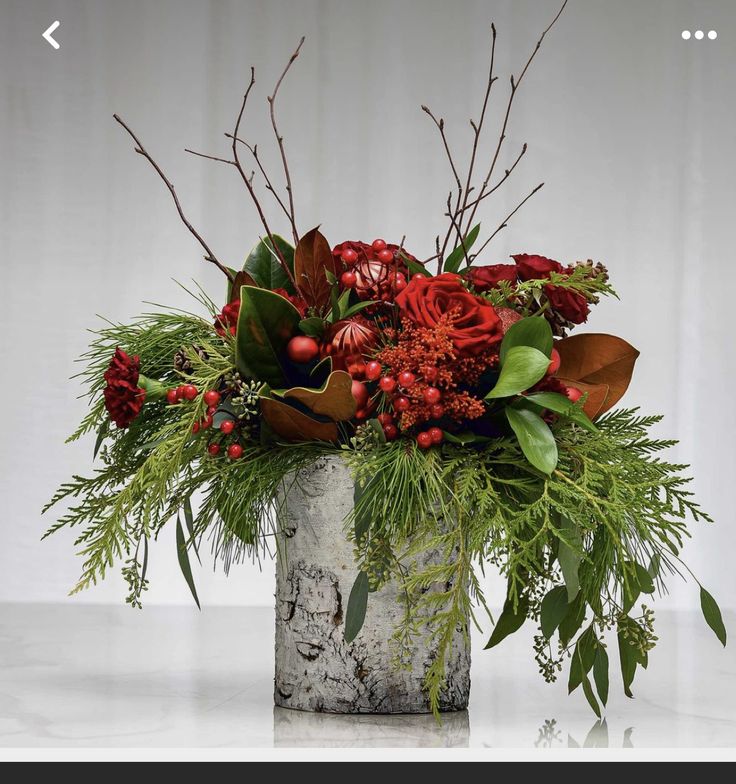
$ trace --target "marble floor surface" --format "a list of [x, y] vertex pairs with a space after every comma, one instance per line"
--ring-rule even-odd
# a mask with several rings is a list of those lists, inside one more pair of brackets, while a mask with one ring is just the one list
[[[564, 681], [547, 686], [536, 671], [531, 650], [531, 630], [517, 634], [492, 651], [482, 651], [482, 639], [475, 640], [470, 710], [445, 717], [439, 727], [431, 716], [340, 716], [300, 713], [272, 706], [273, 612], [265, 608], [223, 608], [149, 607], [143, 610], [71, 603], [64, 605], [0, 605], [0, 747], [379, 747], [605, 747], [736, 748], [736, 647], [723, 650], [696, 613], [661, 613], [657, 620], [660, 645], [651, 655], [649, 671], [637, 674], [632, 701], [620, 692], [618, 672], [612, 674], [612, 693], [605, 722], [598, 723], [579, 692], [568, 698]], [[735, 628], [733, 615], [726, 617], [726, 627]]]

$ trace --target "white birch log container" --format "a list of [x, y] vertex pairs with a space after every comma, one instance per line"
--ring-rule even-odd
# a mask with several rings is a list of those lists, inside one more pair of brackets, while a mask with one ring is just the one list
[[[345, 532], [345, 520], [353, 506], [354, 485], [348, 468], [339, 456], [322, 458], [302, 471], [288, 489], [285, 519], [280, 535], [276, 571], [275, 668], [275, 705], [306, 711], [352, 714], [357, 713], [427, 713], [430, 709], [428, 697], [423, 687], [424, 677], [436, 654], [422, 633], [411, 653], [411, 669], [394, 667], [390, 639], [404, 612], [397, 585], [392, 582], [370, 595], [364, 625], [355, 640], [346, 644], [343, 634], [347, 601], [358, 572], [352, 546]], [[462, 629], [458, 629], [446, 662], [446, 684], [440, 699], [440, 711], [458, 711], [467, 708], [470, 685], [470, 648]]]

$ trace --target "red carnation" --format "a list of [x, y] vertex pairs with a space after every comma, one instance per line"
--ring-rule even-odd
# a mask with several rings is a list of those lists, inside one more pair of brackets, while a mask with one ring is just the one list
[[235, 334], [241, 305], [241, 301], [237, 299], [224, 306], [221, 312], [215, 319], [215, 330], [220, 336], [224, 336], [227, 332], [234, 336]]
[[506, 264], [495, 264], [491, 265], [473, 268], [467, 271], [466, 276], [477, 291], [482, 293], [497, 287], [501, 281], [506, 281], [511, 284], [516, 284], [517, 280], [517, 269], [516, 265]]
[[518, 254], [510, 256], [515, 260], [518, 277], [523, 281], [549, 278], [551, 272], [559, 273], [563, 271], [562, 265], [558, 262], [543, 256], [526, 254]]
[[303, 318], [307, 314], [308, 305], [306, 301], [297, 295], [292, 295], [287, 292], [286, 289], [278, 288], [273, 290], [273, 292], [283, 297], [293, 304]]
[[589, 305], [584, 295], [574, 291], [557, 286], [548, 284], [544, 286], [544, 291], [549, 300], [551, 308], [567, 321], [576, 324], [584, 323], [587, 319], [589, 312]]
[[138, 387], [140, 363], [138, 356], [131, 357], [118, 347], [115, 352], [108, 368], [103, 377], [107, 383], [103, 393], [106, 408], [112, 421], [120, 428], [127, 428], [140, 412], [145, 400], [146, 394], [145, 389]]
[[453, 273], [444, 273], [434, 277], [417, 276], [395, 299], [396, 304], [406, 316], [419, 326], [434, 328], [446, 316], [452, 316], [452, 329], [447, 333], [460, 355], [477, 355], [489, 349], [501, 340], [503, 334], [501, 320], [489, 302], [468, 292], [462, 285], [460, 275]]

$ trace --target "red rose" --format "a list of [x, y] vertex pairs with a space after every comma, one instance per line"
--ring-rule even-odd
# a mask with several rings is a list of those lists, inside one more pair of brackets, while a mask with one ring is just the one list
[[517, 283], [517, 266], [508, 264], [495, 264], [481, 267], [472, 268], [467, 272], [466, 276], [472, 284], [476, 291], [481, 292], [485, 292], [497, 287], [501, 281], [506, 281], [513, 285]]
[[587, 319], [589, 312], [589, 304], [585, 297], [580, 293], [561, 287], [548, 284], [544, 286], [544, 291], [549, 300], [551, 308], [569, 322], [576, 324], [584, 323]]
[[225, 306], [220, 314], [215, 318], [215, 329], [220, 336], [224, 336], [228, 332], [234, 336], [236, 332], [241, 303], [239, 299], [231, 302]]
[[140, 362], [138, 356], [131, 357], [118, 347], [104, 376], [107, 385], [103, 391], [105, 406], [113, 422], [120, 428], [127, 428], [140, 412], [146, 397], [145, 389], [138, 387]]
[[510, 256], [514, 259], [519, 278], [523, 281], [550, 278], [550, 272], [555, 272], [559, 273], [563, 271], [562, 265], [558, 262], [543, 256], [526, 254], [517, 254]]
[[432, 328], [448, 315], [453, 317], [452, 331], [448, 334], [459, 354], [476, 355], [490, 348], [502, 339], [501, 321], [495, 310], [487, 301], [468, 292], [462, 285], [460, 275], [453, 273], [444, 273], [434, 277], [417, 276], [394, 300], [404, 315], [420, 326]]

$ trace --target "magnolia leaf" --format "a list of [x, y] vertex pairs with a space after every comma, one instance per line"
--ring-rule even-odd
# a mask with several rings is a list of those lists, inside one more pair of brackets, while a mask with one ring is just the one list
[[293, 284], [282, 265], [274, 247], [280, 251], [281, 255], [293, 274], [294, 260], [294, 248], [285, 240], [277, 235], [273, 235], [274, 245], [268, 237], [262, 239], [250, 252], [243, 266], [243, 273], [248, 274], [259, 287], [271, 290], [280, 288], [284, 289], [290, 294], [296, 294]]
[[299, 324], [300, 331], [305, 335], [315, 338], [321, 338], [323, 335], [327, 327], [327, 323], [320, 317], [310, 317], [301, 320]]
[[300, 387], [294, 387], [282, 392], [274, 389], [274, 394], [281, 396], [286, 400], [291, 399], [297, 400], [315, 414], [328, 417], [335, 422], [350, 420], [355, 414], [357, 406], [356, 401], [352, 394], [352, 377], [344, 371], [339, 370], [331, 373], [326, 382], [320, 389], [312, 389]]
[[496, 646], [504, 639], [511, 634], [517, 631], [523, 624], [527, 617], [528, 608], [528, 600], [525, 596], [519, 599], [516, 609], [515, 609], [512, 601], [507, 598], [503, 610], [496, 623], [490, 638], [484, 649], [489, 649]]
[[[581, 391], [592, 393], [592, 387], [608, 386], [608, 391], [596, 414], [601, 414], [613, 407], [624, 394], [630, 382], [636, 360], [640, 354], [637, 350], [621, 338], [605, 334], [587, 333], [572, 336], [556, 342], [555, 347], [560, 355], [561, 362], [557, 377], [564, 383], [578, 387]], [[587, 389], [582, 384], [590, 385]], [[586, 413], [590, 414], [586, 405]]]
[[607, 703], [609, 691], [609, 662], [607, 653], [605, 647], [600, 643], [596, 650], [593, 668], [593, 674], [596, 687], [601, 703], [605, 706]]
[[506, 355], [510, 349], [516, 346], [528, 346], [535, 348], [549, 358], [553, 347], [553, 337], [551, 327], [544, 317], [534, 316], [524, 318], [511, 325], [505, 334], [502, 342], [499, 355], [501, 364], [505, 361]]
[[176, 541], [178, 561], [183, 575], [191, 592], [197, 606], [201, 611], [201, 608], [193, 578], [187, 550], [187, 543], [182, 526], [180, 516], [177, 514]]
[[228, 281], [228, 287], [227, 300], [228, 304], [239, 299], [242, 286], [246, 285], [256, 287], [256, 288], [260, 287], [257, 281], [246, 271], [241, 271], [237, 272], [233, 271], [234, 275], [234, 279], [232, 282]]
[[285, 298], [271, 291], [244, 285], [241, 289], [241, 304], [236, 333], [236, 364], [239, 371], [245, 376], [257, 379], [275, 387], [284, 386], [286, 379], [286, 346], [297, 331], [301, 317], [299, 311]]
[[260, 401], [261, 413], [275, 435], [291, 442], [321, 441], [326, 442], [336, 442], [338, 438], [338, 432], [337, 425], [332, 421], [319, 421], [300, 411], [290, 404], [271, 398], [261, 396]]
[[369, 589], [369, 582], [367, 574], [360, 570], [354, 583], [349, 596], [346, 614], [344, 637], [346, 643], [352, 642], [360, 631], [363, 625], [367, 609], [367, 605]]
[[[443, 268], [443, 272], [448, 272], [457, 273], [462, 262], [467, 252], [471, 249], [478, 237], [481, 226], [478, 224], [470, 230], [463, 240], [463, 242], [458, 244], [445, 260]], [[470, 260], [466, 260], [468, 264]]]
[[517, 409], [507, 406], [505, 412], [510, 425], [516, 435], [524, 455], [531, 464], [545, 474], [550, 475], [557, 465], [558, 457], [557, 445], [549, 427], [539, 415], [527, 409]]
[[568, 607], [568, 598], [566, 586], [559, 586], [552, 589], [546, 594], [541, 603], [540, 610], [540, 624], [542, 632], [547, 639], [550, 639], [567, 613]]
[[327, 272], [337, 276], [340, 270], [338, 264], [331, 251], [329, 244], [324, 236], [319, 232], [318, 228], [314, 228], [301, 237], [295, 251], [294, 262], [294, 271], [297, 287], [308, 305], [322, 311], [329, 303], [332, 286], [327, 277]]
[[727, 636], [720, 609], [715, 599], [701, 585], [700, 593], [701, 610], [706, 621], [724, 647], [726, 646]]
[[508, 350], [495, 386], [486, 396], [486, 400], [513, 396], [528, 389], [538, 382], [545, 374], [549, 365], [549, 358], [537, 349], [529, 346], [514, 346]]
[[571, 400], [564, 395], [553, 392], [537, 392], [529, 395], [525, 397], [525, 402], [530, 402], [561, 415], [588, 430], [595, 433], [598, 429], [580, 407], [575, 405]]

